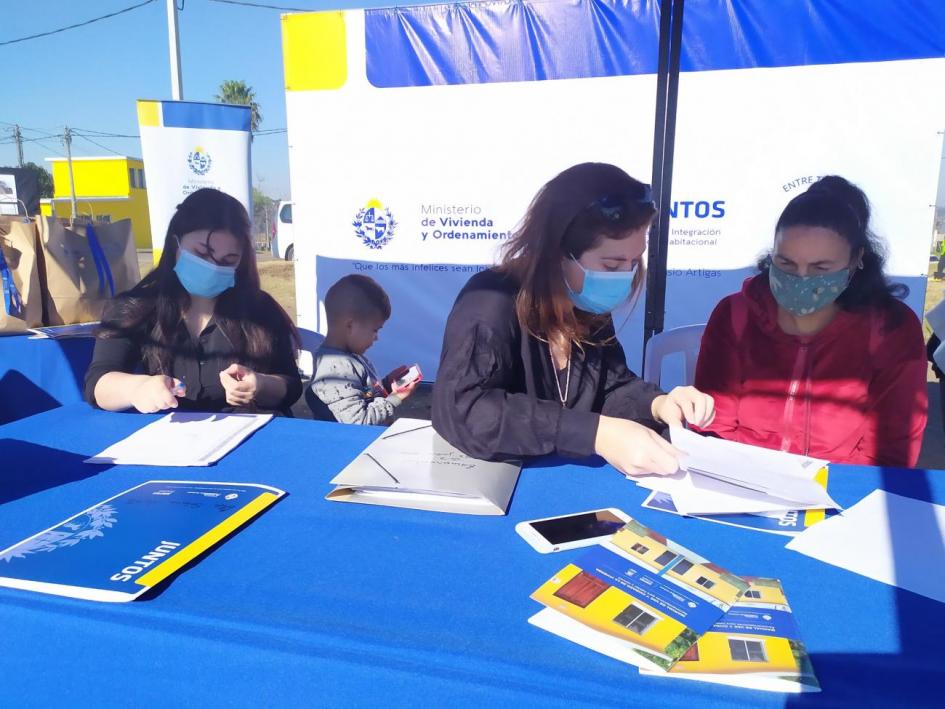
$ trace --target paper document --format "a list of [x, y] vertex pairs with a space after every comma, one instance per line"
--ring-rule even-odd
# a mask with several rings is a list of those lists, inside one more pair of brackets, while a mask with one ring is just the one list
[[922, 501], [877, 489], [859, 502], [838, 515], [812, 527], [790, 541], [787, 548], [850, 571], [945, 603], [945, 506]]
[[436, 433], [429, 421], [399, 418], [330, 482], [338, 487], [327, 496], [328, 500], [470, 514], [491, 515], [504, 514], [519, 476], [521, 464], [517, 462], [489, 462], [471, 458], [452, 446]]
[[727, 612], [749, 586], [746, 581], [634, 520], [630, 520], [610, 540], [593, 547], [559, 571], [535, 591], [531, 597], [548, 608], [591, 630], [608, 635], [610, 640], [585, 631], [575, 638], [574, 623], [548, 622], [549, 615], [531, 621], [551, 631], [613, 657], [617, 651], [623, 661], [639, 666], [669, 669]]
[[235, 448], [252, 433], [270, 421], [272, 414], [233, 414], [190, 412], [174, 412], [140, 429], [131, 435], [85, 461], [85, 463], [162, 466], [206, 466], [216, 462]]
[[682, 471], [674, 476], [637, 478], [636, 482], [646, 488], [671, 494], [678, 511], [683, 514], [730, 514], [775, 512], [789, 510], [839, 508], [817, 479], [819, 471], [825, 468], [827, 461], [737, 443], [700, 435], [679, 427], [671, 427], [672, 444], [687, 454], [680, 462]]
[[[149, 481], [105, 500], [0, 552], [0, 586], [96, 601], [125, 602], [133, 600], [172, 575], [253, 518], [285, 494], [282, 490], [265, 485], [241, 483], [180, 481]], [[213, 597], [216, 575], [209, 574], [207, 595]], [[234, 565], [233, 572], [236, 576], [241, 569]]]
[[[742, 513], [707, 515], [692, 515], [693, 518], [758, 531], [793, 537], [799, 534], [809, 527], [838, 512], [832, 510], [812, 509], [810, 510], [781, 510], [776, 512]], [[657, 510], [678, 515], [682, 514], [676, 508], [674, 499], [670, 493], [653, 490], [642, 504], [644, 508]]]
[[666, 678], [687, 679], [768, 691], [795, 693], [820, 691], [820, 687], [780, 581], [768, 578], [744, 577], [752, 584], [739, 601], [667, 672], [640, 667], [641, 674]]

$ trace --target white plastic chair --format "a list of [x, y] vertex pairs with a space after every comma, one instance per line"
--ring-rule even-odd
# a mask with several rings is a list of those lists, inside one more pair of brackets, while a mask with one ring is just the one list
[[303, 373], [310, 378], [313, 374], [314, 362], [314, 354], [324, 341], [325, 336], [317, 332], [302, 328], [297, 328], [301, 339], [300, 354], [298, 364]]
[[704, 323], [673, 328], [654, 335], [647, 343], [645, 350], [644, 372], [643, 377], [645, 381], [659, 385], [661, 377], [664, 358], [672, 354], [682, 353], [685, 363], [685, 386], [694, 384], [696, 366], [701, 345], [701, 338], [706, 326]]

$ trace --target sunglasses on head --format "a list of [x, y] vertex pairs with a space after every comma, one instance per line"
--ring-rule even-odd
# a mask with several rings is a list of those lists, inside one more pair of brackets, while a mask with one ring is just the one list
[[596, 200], [586, 208], [595, 211], [608, 221], [616, 223], [624, 219], [629, 204], [653, 205], [653, 198], [651, 185], [644, 185], [642, 194], [634, 199], [628, 199], [625, 195], [619, 194], [606, 195]]

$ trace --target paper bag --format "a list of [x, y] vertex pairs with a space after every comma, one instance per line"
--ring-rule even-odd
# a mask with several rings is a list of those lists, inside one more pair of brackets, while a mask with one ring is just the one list
[[43, 259], [43, 279], [46, 324], [52, 326], [96, 321], [100, 319], [105, 302], [116, 294], [128, 290], [141, 279], [130, 219], [111, 223], [99, 222], [87, 223], [77, 222], [71, 225], [54, 217], [40, 216], [38, 220]]
[[22, 217], [0, 217], [0, 334], [20, 333], [42, 324], [42, 297], [37, 257], [37, 236], [34, 222]]

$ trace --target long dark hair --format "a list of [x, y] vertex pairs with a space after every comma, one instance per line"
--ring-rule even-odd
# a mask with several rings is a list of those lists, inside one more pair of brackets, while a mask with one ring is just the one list
[[[860, 188], [840, 176], [830, 175], [821, 178], [801, 194], [793, 198], [784, 209], [776, 225], [776, 233], [794, 226], [822, 227], [834, 231], [847, 241], [853, 255], [860, 251], [862, 267], [853, 266], [853, 274], [848, 286], [835, 302], [844, 310], [855, 311], [871, 307], [888, 307], [893, 301], [906, 297], [910, 291], [905, 284], [889, 282], [884, 273], [886, 257], [884, 245], [870, 229], [871, 209], [868, 198]], [[758, 264], [766, 272], [770, 264], [770, 255]]]
[[[598, 316], [578, 311], [573, 307], [565, 287], [561, 265], [562, 259], [572, 256], [576, 259], [606, 238], [626, 238], [632, 232], [649, 224], [656, 212], [649, 186], [631, 177], [618, 167], [604, 163], [583, 163], [566, 169], [541, 188], [531, 203], [517, 231], [506, 245], [498, 270], [513, 277], [520, 286], [515, 305], [518, 321], [524, 331], [539, 339], [563, 337], [572, 342], [592, 344], [591, 336], [611, 321], [609, 315]], [[645, 280], [645, 270], [642, 263], [635, 274], [631, 298], [635, 297]]]
[[149, 371], [170, 374], [175, 339], [183, 311], [190, 305], [190, 295], [183, 287], [174, 271], [181, 237], [196, 230], [230, 231], [242, 245], [242, 256], [236, 270], [235, 285], [217, 297], [214, 316], [216, 322], [246, 361], [241, 363], [266, 373], [275, 342], [299, 348], [298, 332], [286, 312], [261, 288], [249, 218], [245, 208], [236, 198], [218, 190], [206, 188], [193, 192], [179, 205], [168, 226], [163, 249], [157, 266], [134, 287], [111, 302], [103, 319], [100, 336], [109, 337], [136, 335], [143, 340], [143, 357]]

